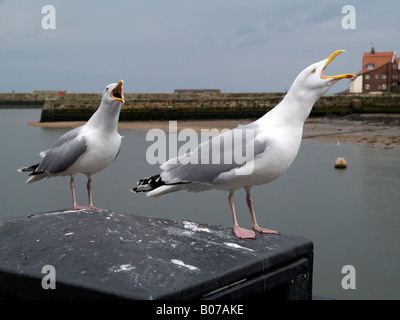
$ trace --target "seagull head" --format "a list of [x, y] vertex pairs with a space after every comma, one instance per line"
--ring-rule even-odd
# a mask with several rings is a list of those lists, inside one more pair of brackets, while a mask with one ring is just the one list
[[109, 84], [105, 89], [104, 88], [102, 100], [106, 102], [112, 103], [116, 101], [120, 103], [124, 103], [125, 102], [123, 92], [123, 85], [124, 81], [122, 80], [121, 80], [117, 83]]
[[347, 51], [343, 50], [337, 50], [325, 59], [319, 62], [313, 64], [304, 69], [297, 77], [292, 86], [298, 92], [303, 93], [309, 96], [313, 96], [317, 99], [327, 92], [332, 85], [341, 79], [349, 78], [353, 78], [355, 74], [343, 74], [332, 76], [328, 76], [324, 74], [326, 67], [340, 54]]

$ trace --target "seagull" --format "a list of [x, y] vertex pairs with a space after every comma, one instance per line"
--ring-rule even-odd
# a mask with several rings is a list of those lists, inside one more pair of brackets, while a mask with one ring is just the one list
[[[26, 183], [32, 183], [47, 178], [58, 176], [71, 176], [70, 187], [72, 193], [73, 207], [74, 210], [91, 209], [103, 210], [93, 206], [91, 188], [92, 176], [107, 167], [114, 161], [118, 154], [120, 149], [122, 136], [118, 135], [117, 128], [120, 111], [124, 102], [123, 87], [123, 79], [116, 83], [110, 84], [103, 90], [102, 99], [99, 108], [85, 124], [70, 131], [61, 136], [50, 149], [41, 152], [40, 155], [43, 159], [40, 163], [18, 169], [17, 172], [31, 172]], [[88, 207], [82, 207], [77, 205], [75, 195], [75, 188], [74, 177], [78, 172], [87, 175]]]
[[[230, 192], [228, 198], [233, 221], [233, 232], [237, 238], [255, 238], [255, 231], [265, 234], [278, 234], [280, 232], [260, 227], [257, 222], [253, 206], [251, 191], [254, 186], [268, 183], [278, 178], [289, 168], [296, 156], [300, 147], [304, 123], [316, 101], [329, 90], [332, 85], [341, 79], [354, 77], [353, 73], [333, 76], [324, 75], [325, 68], [341, 53], [346, 50], [337, 50], [327, 58], [311, 65], [300, 72], [282, 101], [258, 120], [246, 125], [240, 125], [236, 128], [222, 133], [202, 143], [193, 151], [168, 160], [160, 166], [162, 173], [138, 180], [137, 185], [131, 191], [135, 193], [144, 192], [150, 197], [156, 197], [179, 190], [200, 191], [213, 188]], [[234, 192], [243, 187], [246, 193], [246, 201], [251, 217], [251, 230], [240, 227], [237, 221], [234, 202]], [[246, 161], [233, 161], [232, 156], [237, 148], [240, 155], [247, 146], [252, 152]], [[219, 151], [219, 155], [214, 153], [210, 157], [210, 150]]]

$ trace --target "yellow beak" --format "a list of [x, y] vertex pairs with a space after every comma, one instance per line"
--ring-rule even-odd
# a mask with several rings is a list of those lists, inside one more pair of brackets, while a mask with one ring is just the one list
[[122, 80], [120, 80], [112, 91], [111, 93], [111, 97], [118, 101], [124, 103], [123, 86], [122, 88], [124, 81]]
[[345, 78], [352, 78], [356, 76], [353, 74], [344, 74], [332, 76], [326, 76], [322, 73], [325, 69], [330, 63], [332, 61], [340, 54], [347, 51], [343, 50], [338, 50], [334, 52], [326, 59], [328, 60], [323, 69], [321, 72], [321, 79], [333, 79], [337, 80]]

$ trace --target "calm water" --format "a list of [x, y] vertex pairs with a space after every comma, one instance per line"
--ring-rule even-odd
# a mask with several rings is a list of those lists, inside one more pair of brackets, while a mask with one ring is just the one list
[[[395, 151], [329, 143], [313, 142], [305, 140], [293, 165], [282, 177], [270, 184], [253, 188], [253, 197], [259, 225], [312, 239], [315, 248], [314, 265], [314, 295], [344, 299], [400, 299], [400, 196], [399, 192], [400, 176], [400, 151]], [[146, 162], [145, 153], [151, 142], [145, 141], [146, 131], [120, 131], [124, 135], [122, 149], [117, 159], [111, 166], [94, 176], [93, 182], [94, 204], [99, 207], [119, 212], [175, 219], [185, 219], [213, 224], [231, 226], [232, 222], [227, 199], [227, 193], [220, 191], [208, 191], [200, 193], [181, 192], [155, 199], [149, 199], [142, 195], [135, 195], [129, 191], [138, 179], [147, 175], [158, 173], [158, 166], [151, 166]], [[48, 129], [26, 126], [27, 121], [38, 121], [41, 110], [0, 110], [0, 136], [2, 179], [0, 185], [1, 206], [0, 221], [39, 212], [72, 207], [68, 177], [45, 180], [29, 185], [25, 184], [28, 175], [15, 172], [19, 167], [36, 163], [40, 159], [38, 153], [46, 149], [67, 130], [63, 129]], [[353, 265], [356, 271], [356, 290], [344, 290], [340, 284], [344, 275], [341, 271], [344, 265]], [[249, 216], [242, 190], [235, 193], [239, 223], [245, 226], [249, 226]], [[86, 177], [82, 175], [76, 177], [78, 205], [87, 205]], [[333, 169], [334, 160], [341, 155], [350, 163], [348, 168], [342, 171]]]

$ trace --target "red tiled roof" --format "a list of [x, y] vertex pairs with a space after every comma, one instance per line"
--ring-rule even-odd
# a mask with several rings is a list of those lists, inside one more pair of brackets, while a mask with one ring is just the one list
[[377, 52], [373, 53], [369, 52], [364, 52], [363, 57], [362, 72], [370, 71], [372, 69], [366, 69], [366, 64], [372, 63], [375, 64], [375, 69], [376, 69], [392, 61], [394, 56], [395, 56], [395, 52]]

